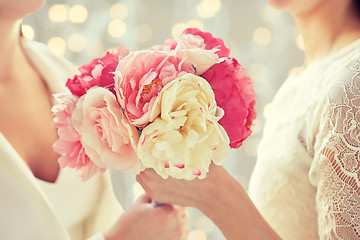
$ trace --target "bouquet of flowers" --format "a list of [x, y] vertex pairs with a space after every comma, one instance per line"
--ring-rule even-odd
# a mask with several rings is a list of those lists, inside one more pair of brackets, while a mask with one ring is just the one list
[[72, 94], [56, 94], [57, 105], [53, 107], [54, 122], [60, 138], [54, 143], [54, 149], [60, 155], [59, 160], [60, 167], [69, 167], [77, 169], [82, 180], [86, 180], [98, 172], [103, 172], [107, 167], [136, 174], [147, 168], [152, 168], [163, 178], [171, 177], [188, 180], [205, 177], [211, 163], [222, 164], [230, 148], [239, 148], [244, 140], [251, 134], [251, 125], [256, 116], [254, 105], [256, 99], [251, 80], [236, 59], [229, 57], [230, 51], [224, 44], [222, 39], [215, 38], [209, 33], [190, 28], [185, 30], [177, 39], [167, 39], [163, 45], [155, 46], [145, 50], [134, 51], [121, 46], [117, 50], [105, 52], [102, 57], [94, 59], [89, 63], [79, 68], [80, 73], [67, 81], [66, 85]]

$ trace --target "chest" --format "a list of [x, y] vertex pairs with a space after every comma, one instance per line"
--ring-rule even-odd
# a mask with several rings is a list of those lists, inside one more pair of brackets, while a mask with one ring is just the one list
[[291, 77], [284, 83], [271, 103], [270, 112], [264, 128], [264, 134], [259, 146], [258, 153], [258, 160], [262, 165], [267, 164], [270, 169], [277, 170], [281, 169], [282, 174], [288, 178], [295, 178], [297, 182], [303, 182], [308, 184], [307, 174], [311, 167], [315, 152], [315, 145], [320, 126], [323, 113], [326, 106], [327, 97], [326, 96], [327, 89], [326, 82], [323, 75], [318, 76], [313, 73], [309, 74], [305, 74], [295, 77]]
[[57, 136], [56, 132], [52, 125], [52, 117], [51, 110], [52, 104], [48, 89], [42, 80], [32, 81], [32, 84], [15, 84], [4, 88], [0, 88], [0, 117], [0, 130], [9, 141], [18, 153], [30, 168], [35, 176], [46, 181], [53, 182], [56, 180], [59, 169], [57, 162], [57, 155], [52, 149], [52, 143], [56, 140]]

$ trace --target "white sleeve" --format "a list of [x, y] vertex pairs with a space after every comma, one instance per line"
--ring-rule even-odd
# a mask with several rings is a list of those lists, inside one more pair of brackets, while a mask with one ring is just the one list
[[318, 136], [322, 136], [317, 139], [319, 148], [315, 148], [315, 160], [319, 161], [316, 202], [318, 213], [318, 219], [319, 235], [320, 239], [360, 239], [360, 59], [349, 65], [343, 80], [334, 85], [329, 93], [327, 110], [323, 117], [324, 124], [319, 130]]

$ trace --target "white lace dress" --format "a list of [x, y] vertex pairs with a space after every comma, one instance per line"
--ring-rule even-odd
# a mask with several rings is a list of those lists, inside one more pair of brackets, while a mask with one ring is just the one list
[[280, 89], [272, 102], [271, 109], [264, 131], [264, 135], [258, 149], [258, 160], [250, 181], [249, 194], [254, 203], [267, 221], [283, 239], [360, 239], [360, 38], [343, 49], [327, 57], [312, 64], [289, 77]]

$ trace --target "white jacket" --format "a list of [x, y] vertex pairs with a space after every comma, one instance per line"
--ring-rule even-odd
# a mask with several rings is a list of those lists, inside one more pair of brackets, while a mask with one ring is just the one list
[[[28, 167], [5, 138], [0, 131], [0, 239], [9, 240], [18, 240], [22, 239], [39, 240], [66, 240], [71, 239], [65, 225], [54, 209], [54, 207], [42, 189], [39, 185], [39, 181], [34, 176]], [[67, 91], [65, 84], [66, 80], [76, 72], [76, 68], [67, 61], [62, 58], [55, 55], [42, 44], [30, 41], [24, 41], [24, 48], [29, 58], [45, 80], [52, 93]], [[98, 177], [97, 184], [101, 189], [99, 200], [96, 204], [96, 208], [93, 209], [79, 227], [81, 228], [83, 239], [108, 229], [120, 215], [122, 211], [121, 207], [117, 201], [113, 192], [109, 174], [105, 173]], [[92, 239], [102, 239], [102, 235], [98, 234]]]

